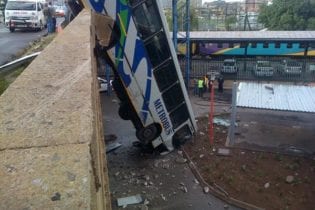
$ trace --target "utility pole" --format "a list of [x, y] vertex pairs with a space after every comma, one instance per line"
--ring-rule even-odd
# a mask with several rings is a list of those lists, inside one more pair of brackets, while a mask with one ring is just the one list
[[172, 0], [172, 13], [173, 29], [173, 41], [176, 53], [177, 53], [178, 50], [177, 41], [178, 23], [178, 19], [177, 6], [177, 0]]
[[249, 31], [251, 31], [251, 27], [248, 17], [248, 4], [249, 4], [248, 0], [245, 0], [245, 10], [244, 25], [244, 31], [246, 31], [246, 27], [248, 23], [248, 27]]

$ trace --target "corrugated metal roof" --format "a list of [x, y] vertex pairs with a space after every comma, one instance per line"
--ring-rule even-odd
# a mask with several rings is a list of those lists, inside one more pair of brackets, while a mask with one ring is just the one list
[[237, 106], [241, 107], [256, 108], [261, 109], [284, 110], [288, 111], [309, 112], [315, 112], [315, 87], [306, 86], [302, 86], [282, 84], [268, 84], [249, 82], [241, 82], [238, 87], [237, 94]]
[[[315, 31], [191, 31], [190, 34], [190, 39], [193, 40], [235, 40], [233, 41], [242, 40], [246, 41], [255, 40], [276, 40], [283, 41], [281, 40], [302, 41], [315, 41]], [[186, 36], [185, 32], [178, 32], [178, 39], [185, 38]]]

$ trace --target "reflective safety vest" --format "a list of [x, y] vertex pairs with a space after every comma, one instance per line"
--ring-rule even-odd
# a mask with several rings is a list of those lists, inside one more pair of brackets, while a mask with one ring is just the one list
[[198, 88], [203, 88], [203, 80], [199, 79], [201, 80], [198, 80]]

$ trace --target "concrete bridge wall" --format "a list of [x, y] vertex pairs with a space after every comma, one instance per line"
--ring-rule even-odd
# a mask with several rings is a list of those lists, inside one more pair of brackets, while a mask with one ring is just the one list
[[102, 126], [100, 103], [96, 73], [96, 64], [93, 55], [94, 43], [91, 34], [91, 15], [85, 9], [72, 23], [63, 30], [28, 67], [6, 91], [0, 98], [0, 209], [28, 209], [111, 209], [109, 191], [106, 160]]

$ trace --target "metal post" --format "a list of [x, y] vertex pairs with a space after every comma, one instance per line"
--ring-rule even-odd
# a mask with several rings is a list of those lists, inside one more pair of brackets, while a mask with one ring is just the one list
[[213, 123], [214, 111], [214, 80], [211, 75], [211, 79], [212, 83], [211, 87], [209, 87], [211, 92], [210, 93], [210, 102], [209, 123], [209, 133], [210, 145], [212, 146], [214, 143], [214, 127]]
[[173, 29], [173, 39], [174, 47], [177, 54], [178, 49], [177, 44], [177, 38], [178, 26], [178, 22], [177, 17], [178, 19], [177, 6], [177, 0], [172, 0], [172, 13]]
[[190, 83], [190, 68], [191, 64], [190, 55], [190, 0], [186, 0], [186, 88], [189, 89]]
[[235, 129], [236, 115], [236, 108], [237, 98], [236, 94], [237, 90], [237, 83], [235, 82], [233, 83], [232, 96], [232, 103], [231, 118], [230, 129], [229, 136], [230, 142], [229, 140], [229, 145], [233, 145], [235, 143], [234, 138]]

